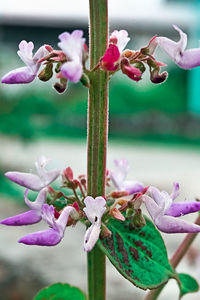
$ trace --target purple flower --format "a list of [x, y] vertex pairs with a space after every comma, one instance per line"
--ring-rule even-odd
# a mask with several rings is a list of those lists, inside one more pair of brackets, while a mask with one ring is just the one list
[[28, 211], [17, 215], [15, 216], [9, 217], [1, 221], [0, 224], [2, 224], [10, 226], [15, 226], [28, 225], [32, 224], [37, 223], [42, 219], [42, 207], [46, 200], [46, 196], [47, 194], [48, 188], [43, 188], [39, 193], [35, 201], [34, 202], [30, 201], [27, 197], [28, 191], [28, 189], [26, 190], [24, 198], [25, 202], [27, 205], [31, 210]]
[[114, 160], [115, 168], [115, 170], [114, 171], [110, 171], [110, 177], [115, 187], [120, 191], [126, 191], [130, 194], [131, 194], [142, 191], [144, 189], [144, 185], [140, 182], [134, 181], [128, 181], [124, 179], [126, 179], [129, 168], [129, 165], [127, 160], [126, 159], [123, 159], [119, 160]]
[[2, 83], [11, 84], [28, 83], [32, 82], [35, 78], [39, 70], [41, 63], [37, 62], [43, 57], [46, 56], [48, 52], [45, 47], [45, 45], [39, 48], [35, 54], [34, 56], [32, 52], [34, 48], [34, 44], [31, 42], [27, 42], [25, 40], [21, 41], [19, 45], [19, 49], [17, 53], [24, 63], [25, 63], [26, 67], [22, 67], [11, 71], [4, 75], [2, 79]]
[[165, 37], [157, 37], [156, 40], [161, 49], [180, 67], [184, 69], [189, 69], [194, 68], [200, 66], [200, 48], [195, 48], [187, 50], [185, 50], [187, 43], [187, 36], [178, 26], [174, 25], [173, 24], [174, 29], [178, 31], [180, 35], [180, 39], [178, 42], [174, 42], [174, 41]]
[[87, 230], [85, 234], [84, 241], [84, 250], [88, 252], [92, 250], [98, 240], [101, 229], [101, 219], [106, 210], [106, 202], [104, 198], [102, 197], [96, 197], [95, 199], [89, 196], [85, 198], [84, 202], [86, 206], [84, 209], [83, 209], [88, 219], [92, 224]]
[[189, 233], [200, 232], [200, 226], [185, 221], [177, 218], [177, 217], [193, 212], [200, 211], [200, 202], [178, 202], [173, 203], [173, 201], [178, 195], [179, 186], [178, 183], [174, 183], [174, 187], [172, 192], [170, 196], [166, 191], [160, 191], [154, 186], [149, 187], [148, 192], [150, 196], [146, 195], [142, 196], [143, 201], [153, 221], [159, 230], [168, 233]]
[[81, 37], [83, 36], [83, 31], [81, 30], [76, 30], [71, 33], [65, 32], [59, 35], [60, 42], [58, 44], [59, 47], [63, 50], [67, 57], [67, 62], [65, 63], [61, 66], [61, 71], [64, 77], [65, 77], [71, 81], [76, 83], [77, 82], [81, 79], [83, 71], [82, 61], [82, 57], [84, 48], [85, 38]]
[[47, 171], [45, 168], [48, 161], [44, 156], [41, 156], [35, 164], [37, 171], [38, 175], [30, 174], [32, 173], [14, 172], [8, 172], [4, 174], [9, 178], [9, 179], [18, 184], [34, 191], [38, 191], [49, 185], [52, 182], [60, 175], [60, 170], [55, 170]]
[[49, 206], [48, 204], [43, 204], [42, 209], [42, 218], [50, 227], [50, 229], [45, 230], [37, 232], [31, 233], [23, 237], [17, 242], [22, 243], [29, 245], [50, 246], [54, 246], [58, 244], [62, 239], [65, 231], [69, 216], [73, 214], [78, 214], [78, 212], [71, 206], [66, 206], [63, 210], [58, 219], [56, 221], [54, 214], [55, 210], [53, 206]]

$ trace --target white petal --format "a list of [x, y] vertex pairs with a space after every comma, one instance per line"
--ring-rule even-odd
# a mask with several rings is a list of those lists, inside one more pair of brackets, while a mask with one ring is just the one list
[[98, 225], [94, 223], [94, 224], [91, 225], [87, 230], [85, 234], [84, 241], [84, 250], [87, 252], [91, 251], [95, 245], [99, 238], [101, 228], [100, 225]]

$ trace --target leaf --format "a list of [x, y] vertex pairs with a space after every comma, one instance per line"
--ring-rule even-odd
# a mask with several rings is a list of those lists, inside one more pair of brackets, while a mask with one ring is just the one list
[[197, 282], [193, 277], [188, 274], [181, 273], [177, 275], [179, 275], [179, 279], [178, 283], [179, 283], [180, 292], [179, 299], [185, 295], [185, 294], [189, 293], [193, 293], [199, 290], [199, 286]]
[[85, 300], [87, 299], [83, 292], [79, 289], [68, 284], [59, 283], [55, 283], [55, 284], [49, 286], [43, 289], [37, 294], [33, 300], [77, 300]]
[[166, 282], [172, 277], [176, 279], [177, 275], [169, 263], [165, 246], [162, 237], [151, 221], [145, 217], [146, 222], [146, 226], [139, 228], [133, 228], [133, 226], [129, 220], [121, 222], [111, 218], [107, 226], [112, 233], [112, 235], [99, 240], [98, 244], [103, 252], [105, 253], [111, 262], [122, 275], [136, 286], [145, 289], [153, 289]]

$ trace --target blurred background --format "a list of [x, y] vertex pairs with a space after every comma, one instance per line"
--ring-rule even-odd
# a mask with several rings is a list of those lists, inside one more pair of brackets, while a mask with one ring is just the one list
[[[169, 73], [168, 81], [160, 85], [154, 85], [150, 82], [147, 70], [142, 81], [137, 83], [120, 74], [116, 74], [110, 81], [109, 132], [108, 168], [112, 168], [113, 159], [128, 158], [130, 165], [129, 178], [143, 181], [146, 185], [153, 184], [170, 192], [174, 181], [179, 181], [181, 186], [180, 200], [193, 200], [199, 196], [200, 156], [200, 69], [186, 71], [180, 69], [157, 50], [157, 59], [169, 65], [165, 68]], [[70, 165], [76, 175], [86, 172], [87, 90], [79, 84], [69, 84], [68, 90], [62, 95], [58, 95], [52, 88], [55, 78], [45, 84], [37, 79], [29, 85], [0, 85], [0, 217], [4, 218], [26, 209], [23, 202], [23, 189], [16, 186], [7, 180], [3, 174], [9, 170], [28, 171], [33, 168], [34, 162], [39, 155], [43, 154], [52, 159], [61, 169]], [[69, 282], [86, 290], [85, 255], [82, 250], [84, 230], [81, 226], [72, 230], [67, 230], [65, 239], [61, 244], [52, 249], [29, 247], [17, 244], [17, 239], [27, 233], [41, 228], [41, 224], [30, 228], [0, 228], [0, 292], [3, 300], [28, 300], [45, 284], [57, 281]], [[45, 43], [57, 47], [58, 35], [62, 32], [81, 28], [88, 38], [88, 1], [75, 0], [71, 1], [33, 0], [7, 0], [0, 4], [0, 75], [23, 65], [16, 53], [21, 40], [33, 41], [36, 49]], [[131, 38], [127, 48], [138, 49], [145, 46], [154, 35], [166, 36], [176, 41], [180, 38], [171, 25], [175, 24], [188, 34], [188, 48], [199, 47], [200, 33], [200, 5], [198, 0], [109, 0], [110, 32], [115, 29], [127, 29]], [[109, 277], [108, 299], [130, 300], [136, 292], [135, 299], [141, 299], [145, 292], [133, 288], [131, 284], [125, 280], [108, 263]], [[190, 254], [180, 267], [182, 271], [193, 273], [200, 279], [200, 256], [195, 243]], [[175, 235], [166, 238], [170, 256], [183, 236]], [[178, 294], [177, 284], [173, 281], [159, 299], [169, 299], [169, 293]], [[184, 297], [186, 299], [199, 299], [200, 293]], [[194, 220], [195, 216], [189, 219]]]

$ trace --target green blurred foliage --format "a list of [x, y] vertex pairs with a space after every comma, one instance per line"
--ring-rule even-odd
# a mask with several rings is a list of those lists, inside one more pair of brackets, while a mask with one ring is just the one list
[[[176, 68], [171, 70], [167, 82], [160, 85], [155, 85], [145, 79], [137, 84], [125, 76], [116, 75], [111, 79], [110, 90], [110, 102], [109, 106], [110, 116], [110, 126], [109, 133], [111, 138], [135, 140], [162, 141], [172, 143], [179, 143], [200, 144], [200, 134], [199, 130], [200, 123], [199, 119], [192, 116], [187, 112], [187, 72]], [[5, 86], [0, 92], [0, 133], [11, 135], [26, 140], [42, 138], [64, 138], [68, 137], [75, 138], [85, 138], [87, 130], [87, 89], [82, 87], [81, 84], [70, 84], [68, 90], [62, 95], [58, 95], [51, 87], [49, 83], [44, 84], [38, 80], [28, 86], [22, 86], [14, 91], [13, 86]]]

